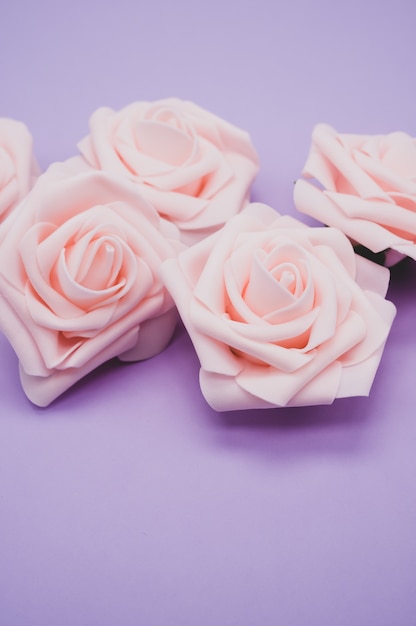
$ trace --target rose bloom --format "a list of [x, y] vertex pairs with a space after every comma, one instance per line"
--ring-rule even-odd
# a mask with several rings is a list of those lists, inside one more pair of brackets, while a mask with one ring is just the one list
[[201, 363], [200, 378], [201, 389], [210, 406], [218, 411], [332, 403], [335, 398], [368, 394], [395, 314], [395, 306], [384, 299], [389, 277], [389, 270], [354, 254], [351, 243], [339, 230], [331, 228], [310, 228], [288, 216], [281, 216], [267, 205], [253, 204], [226, 224], [223, 230], [166, 262], [163, 267], [164, 278], [192, 340]]
[[79, 145], [80, 151], [92, 167], [124, 175], [139, 186], [139, 192], [149, 199], [161, 215], [179, 226], [183, 242], [190, 245], [220, 228], [228, 218], [237, 213], [247, 204], [251, 185], [258, 170], [258, 157], [247, 133], [191, 102], [172, 98], [151, 102], [135, 102], [117, 112], [109, 108], [98, 108], [90, 118], [90, 133]]
[[179, 234], [172, 224], [163, 222], [152, 206], [138, 196], [137, 190], [102, 172], [85, 171], [75, 159], [63, 164], [55, 164], [39, 179], [31, 192], [2, 225], [4, 238], [0, 251], [0, 324], [19, 357], [21, 381], [26, 394], [33, 403], [44, 406], [97, 366], [115, 356], [123, 360], [140, 360], [153, 356], [163, 349], [171, 338], [177, 317], [174, 305], [159, 275], [162, 261], [178, 253]]
[[298, 209], [326, 224], [337, 227], [350, 237], [353, 242], [357, 242], [376, 253], [386, 250], [394, 251], [389, 258], [394, 260], [406, 255], [416, 259], [416, 140], [403, 132], [371, 136], [367, 135], [339, 134], [327, 124], [318, 124], [313, 131], [311, 149], [303, 171], [304, 177], [316, 179], [321, 187], [299, 179], [295, 187], [295, 204]]
[[40, 172], [39, 167], [33, 155], [33, 141], [30, 132], [23, 123], [9, 118], [0, 118], [0, 222], [8, 215], [18, 203], [29, 191]]

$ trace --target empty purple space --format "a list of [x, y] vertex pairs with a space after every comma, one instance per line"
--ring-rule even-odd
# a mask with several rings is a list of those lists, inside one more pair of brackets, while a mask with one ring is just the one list
[[[414, 625], [416, 565], [416, 416], [416, 329], [416, 263], [407, 260], [393, 268], [388, 296], [399, 309], [369, 398], [350, 398], [325, 407], [220, 413], [211, 410], [199, 391], [197, 358], [182, 326], [167, 349], [152, 360], [128, 365], [111, 362], [92, 373], [45, 410], [28, 402], [20, 387], [16, 357], [3, 335], [0, 339], [0, 626], [171, 626], [251, 626]], [[341, 132], [384, 133], [399, 129], [416, 136], [414, 63], [416, 6], [409, 0], [335, 4], [326, 0], [282, 2], [165, 2], [75, 0], [65, 4], [44, 0], [34, 3], [16, 0], [0, 10], [0, 114], [25, 121], [34, 136], [34, 150], [43, 168], [76, 153], [76, 144], [88, 131], [88, 116], [101, 105], [119, 108], [131, 102], [173, 96], [191, 100], [249, 131], [260, 156], [261, 167], [252, 197], [311, 224], [307, 217], [296, 214], [292, 199], [293, 185], [305, 161], [313, 125], [323, 120]]]

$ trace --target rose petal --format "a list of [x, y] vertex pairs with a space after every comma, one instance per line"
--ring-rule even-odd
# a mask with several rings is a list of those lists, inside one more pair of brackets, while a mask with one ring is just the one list
[[51, 167], [4, 225], [7, 232], [0, 250], [0, 324], [18, 354], [21, 367], [22, 384], [33, 402], [44, 406], [99, 364], [120, 354], [129, 359], [150, 357], [165, 346], [174, 330], [173, 303], [162, 282], [159, 272], [162, 261], [176, 255], [178, 247], [170, 244], [168, 237], [175, 236], [175, 228], [162, 222], [156, 211], [129, 186], [109, 175], [92, 171], [79, 161], [69, 160], [67, 169], [64, 163]]
[[[351, 312], [345, 322], [337, 328], [337, 332], [321, 349], [316, 351], [301, 370], [296, 370], [296, 376], [291, 375], [288, 370], [258, 367], [248, 364], [236, 378], [239, 385], [251, 394], [256, 395], [268, 402], [278, 406], [286, 406], [294, 396], [312, 380], [334, 362], [343, 354], [364, 338], [367, 329], [357, 313]], [[320, 404], [324, 403], [324, 396], [334, 399], [338, 388], [329, 388], [330, 381], [334, 382], [332, 375], [326, 382], [320, 398], [316, 401]]]
[[330, 224], [350, 237], [353, 241], [359, 241], [374, 252], [379, 252], [391, 247], [399, 249], [399, 246], [409, 246], [409, 241], [387, 230], [375, 222], [369, 222], [368, 220], [349, 218], [336, 210], [333, 203], [326, 193], [322, 192], [313, 185], [302, 180], [298, 180], [295, 186], [295, 203], [298, 210], [304, 213], [312, 216], [323, 223]]
[[140, 188], [140, 193], [148, 197], [163, 217], [172, 220], [183, 232], [183, 240], [190, 245], [220, 228], [228, 218], [242, 210], [247, 203], [251, 184], [258, 169], [258, 158], [248, 134], [192, 103], [173, 98], [153, 102], [136, 102], [117, 112], [101, 107], [90, 118], [90, 135], [78, 143], [81, 153], [92, 167], [121, 174]]
[[[311, 229], [288, 217], [282, 217], [262, 205], [255, 205], [230, 220], [222, 231], [181, 254], [177, 260], [166, 262], [163, 269], [164, 278], [192, 340], [201, 363], [200, 381], [202, 392], [212, 407], [218, 410], [331, 403], [340, 395], [368, 393], [395, 313], [395, 307], [384, 299], [387, 275], [383, 268], [375, 268], [374, 280], [370, 278], [369, 266], [364, 260], [356, 259], [350, 242], [336, 229]], [[273, 317], [280, 310], [293, 313], [284, 320]], [[309, 287], [312, 297], [308, 297], [308, 308], [302, 302]], [[355, 370], [364, 380], [355, 383]], [[359, 280], [366, 292], [354, 281]]]

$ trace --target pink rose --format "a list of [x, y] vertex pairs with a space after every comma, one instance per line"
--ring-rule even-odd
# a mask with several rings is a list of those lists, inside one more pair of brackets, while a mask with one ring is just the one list
[[193, 342], [201, 363], [200, 384], [206, 400], [217, 411], [331, 403], [335, 398], [368, 394], [395, 314], [395, 306], [384, 299], [389, 277], [388, 270], [356, 255], [349, 241], [340, 231], [330, 228], [309, 228], [289, 216], [281, 216], [266, 205], [254, 204], [226, 224], [224, 229], [165, 263], [163, 269], [165, 280]]
[[176, 224], [180, 230], [182, 239], [186, 244], [192, 244], [221, 227], [229, 217], [237, 213], [247, 204], [250, 188], [258, 169], [258, 158], [248, 134], [191, 102], [172, 98], [153, 102], [136, 102], [116, 112], [108, 108], [99, 108], [90, 119], [90, 134], [78, 145], [85, 158], [93, 167], [124, 175], [137, 184], [141, 194], [148, 198], [162, 216]]
[[40, 171], [32, 151], [32, 137], [26, 126], [21, 122], [6, 118], [0, 118], [0, 222], [4, 219], [24, 196], [28, 193]]
[[338, 227], [354, 241], [359, 243], [376, 253], [389, 249], [397, 252], [392, 256], [408, 255], [416, 260], [416, 139], [402, 132], [374, 136], [339, 134], [328, 125], [318, 124], [313, 131], [312, 146], [303, 172], [304, 176], [316, 179], [322, 188], [299, 179], [295, 187], [295, 203], [298, 209], [329, 225]]
[[54, 165], [37, 182], [33, 189], [5, 224], [7, 232], [0, 250], [0, 323], [19, 357], [22, 386], [29, 399], [37, 405], [45, 406], [79, 379], [103, 362], [116, 356], [123, 360], [140, 360], [154, 355], [163, 349], [171, 338], [176, 321], [175, 308], [159, 274], [162, 261], [178, 253], [179, 233], [171, 224], [162, 222], [154, 208], [138, 196], [136, 189], [103, 172], [83, 171], [76, 159], [67, 163]]

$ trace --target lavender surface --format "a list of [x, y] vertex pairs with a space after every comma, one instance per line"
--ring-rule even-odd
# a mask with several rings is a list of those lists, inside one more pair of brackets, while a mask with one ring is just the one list
[[[168, 350], [146, 362], [126, 365], [110, 362], [86, 378], [45, 410], [32, 406], [21, 391], [15, 355], [5, 338], [0, 335], [0, 626], [78, 626], [263, 625], [318, 626], [362, 624], [414, 626], [416, 610], [416, 453], [416, 365], [416, 262], [407, 259], [393, 268], [388, 296], [399, 309], [369, 398], [338, 400], [331, 406], [215, 414], [199, 392], [197, 359], [187, 335], [180, 326]], [[291, 192], [307, 155], [313, 125], [323, 120], [343, 132], [386, 133], [400, 129], [416, 137], [414, 62], [416, 9], [413, 1], [332, 3], [301, 0], [275, 5], [264, 0], [248, 3], [141, 2], [76, 0], [64, 5], [46, 0], [33, 3], [16, 1], [1, 8], [0, 114], [25, 121], [34, 136], [35, 152], [43, 168], [76, 153], [76, 144], [88, 131], [88, 116], [101, 105], [119, 108], [133, 101], [175, 96], [189, 99], [249, 131], [260, 156], [261, 166], [252, 197], [311, 224], [294, 209]]]

